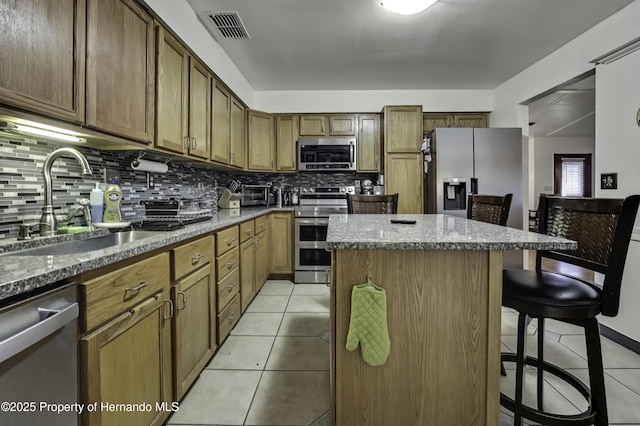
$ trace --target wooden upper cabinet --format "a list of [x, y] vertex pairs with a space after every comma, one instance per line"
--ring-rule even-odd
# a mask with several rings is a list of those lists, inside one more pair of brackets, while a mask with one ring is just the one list
[[246, 150], [245, 149], [245, 109], [243, 104], [237, 99], [232, 96], [230, 104], [231, 109], [230, 114], [231, 147], [230, 164], [237, 167], [244, 169], [245, 165]]
[[356, 117], [353, 115], [329, 115], [329, 122], [330, 123], [329, 130], [329, 136], [356, 136]]
[[423, 130], [425, 134], [431, 132], [436, 128], [455, 127], [485, 128], [488, 127], [488, 113], [423, 113]]
[[453, 121], [454, 121], [453, 127], [459, 127], [482, 128], [488, 128], [488, 118], [487, 114], [483, 113], [468, 113], [466, 114], [458, 114], [454, 115]]
[[380, 159], [381, 153], [380, 124], [380, 114], [362, 114], [358, 116], [357, 156], [357, 170], [360, 172], [377, 172], [381, 171], [381, 163]]
[[154, 95], [155, 89], [154, 24], [152, 18], [132, 0], [87, 0], [87, 51], [86, 74], [86, 124], [90, 127], [109, 133], [144, 142], [153, 142], [154, 130]]
[[216, 82], [213, 87], [212, 127], [213, 125], [211, 147], [211, 160], [219, 163], [226, 164], [230, 164], [230, 115], [231, 95], [220, 83]]
[[14, 106], [22, 109], [73, 122], [84, 123], [85, 104], [84, 85], [85, 69], [85, 25], [86, 7], [85, 0], [61, 0], [53, 2], [48, 0], [2, 2], [0, 16], [0, 32], [2, 63], [0, 70], [0, 103]]
[[207, 68], [201, 63], [194, 58], [190, 56], [189, 93], [189, 135], [188, 154], [192, 156], [208, 160], [210, 156], [211, 122], [210, 112], [211, 104], [211, 76]]
[[325, 136], [327, 129], [327, 115], [301, 115], [299, 119], [299, 130], [300, 136]]
[[185, 48], [173, 37], [161, 27], [157, 27], [156, 34], [157, 47], [156, 90], [156, 119], [155, 146], [164, 149], [183, 154], [187, 152], [189, 133], [189, 60], [189, 56]]
[[274, 171], [275, 133], [275, 120], [274, 115], [264, 112], [252, 110], [248, 110], [247, 115], [247, 125], [248, 137], [247, 141], [248, 157], [248, 169], [258, 171]]
[[312, 114], [300, 115], [299, 124], [299, 132], [300, 136], [317, 136], [321, 137], [330, 136], [356, 136], [356, 116], [348, 114], [332, 114], [328, 115]]
[[428, 133], [432, 131], [436, 128], [440, 128], [451, 127], [453, 122], [453, 118], [451, 114], [445, 113], [423, 113], [423, 132]]
[[297, 171], [296, 148], [296, 143], [298, 139], [298, 116], [294, 115], [279, 115], [276, 120], [276, 127], [277, 131], [276, 142], [276, 171]]
[[420, 152], [423, 136], [423, 132], [422, 128], [423, 124], [422, 106], [385, 106], [384, 111], [384, 140], [386, 153], [399, 153]]
[[211, 77], [207, 68], [194, 58], [190, 56], [182, 44], [161, 27], [157, 27], [156, 36], [157, 48], [156, 87], [156, 119], [155, 146], [160, 149], [188, 155], [195, 158], [209, 159], [211, 123], [210, 112], [211, 96], [210, 92], [211, 82]]

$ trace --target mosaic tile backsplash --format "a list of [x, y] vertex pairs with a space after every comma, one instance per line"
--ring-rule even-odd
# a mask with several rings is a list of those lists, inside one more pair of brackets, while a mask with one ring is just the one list
[[[96, 182], [105, 182], [104, 168], [117, 172], [123, 195], [121, 209], [123, 221], [140, 221], [144, 215], [144, 207], [140, 202], [148, 200], [163, 200], [182, 197], [190, 186], [202, 186], [205, 194], [198, 204], [204, 208], [216, 208], [219, 190], [235, 179], [245, 184], [264, 184], [271, 181], [274, 185], [286, 184], [293, 187], [332, 184], [353, 185], [355, 180], [370, 179], [375, 182], [377, 174], [335, 173], [303, 173], [289, 174], [229, 172], [200, 167], [171, 160], [167, 157], [154, 157], [150, 154], [144, 158], [155, 160], [169, 160], [167, 174], [154, 174], [154, 188], [147, 187], [147, 173], [132, 170], [130, 163], [139, 156], [140, 151], [110, 151], [74, 146], [88, 159], [93, 176], [82, 176], [80, 166], [74, 157], [61, 157], [54, 162], [52, 170], [52, 186], [53, 202], [57, 215], [65, 215], [78, 205], [80, 198], [88, 198]], [[63, 145], [31, 140], [15, 140], [6, 135], [0, 137], [0, 238], [17, 238], [19, 226], [24, 223], [38, 223], [44, 202], [42, 167], [47, 155]], [[82, 217], [77, 217], [71, 224], [82, 224]]]

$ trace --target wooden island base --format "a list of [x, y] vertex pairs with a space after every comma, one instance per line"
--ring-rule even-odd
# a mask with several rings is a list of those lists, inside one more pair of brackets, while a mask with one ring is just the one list
[[[333, 260], [331, 294], [332, 345], [331, 350], [331, 392], [335, 426], [347, 426], [498, 425], [500, 360], [502, 250], [343, 250], [339, 249], [332, 252]], [[352, 287], [366, 281], [367, 274], [371, 274], [372, 281], [386, 290], [388, 324], [391, 348], [387, 363], [373, 368], [364, 362], [359, 348], [353, 352], [346, 351], [345, 345], [350, 319]]]

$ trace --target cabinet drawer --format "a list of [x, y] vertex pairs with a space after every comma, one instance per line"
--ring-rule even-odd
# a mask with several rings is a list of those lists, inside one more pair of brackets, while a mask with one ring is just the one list
[[177, 280], [213, 260], [213, 236], [208, 236], [178, 247], [171, 250], [172, 274], [172, 280]]
[[240, 229], [240, 242], [243, 242], [253, 237], [254, 235], [254, 220], [250, 220], [239, 225]]
[[240, 298], [237, 294], [230, 303], [222, 310], [218, 316], [218, 343], [221, 344], [228, 335], [239, 319], [241, 315], [240, 306]]
[[217, 283], [218, 307], [218, 311], [221, 311], [229, 302], [235, 295], [239, 293], [239, 288], [240, 276], [238, 266], [232, 272], [228, 274], [225, 278]]
[[267, 216], [265, 215], [255, 219], [255, 234], [258, 234], [266, 230], [267, 224]]
[[239, 252], [238, 248], [235, 248], [221, 256], [217, 260], [217, 277], [218, 281], [223, 280], [231, 271], [239, 266]]
[[233, 227], [220, 231], [216, 235], [217, 243], [217, 247], [216, 256], [219, 256], [234, 248], [238, 246], [238, 226], [233, 226]]
[[169, 253], [162, 253], [150, 258], [142, 260], [128, 266], [113, 271], [94, 279], [79, 284], [80, 298], [85, 300], [86, 311], [81, 325], [85, 331], [90, 330], [127, 309], [151, 296], [169, 285]]

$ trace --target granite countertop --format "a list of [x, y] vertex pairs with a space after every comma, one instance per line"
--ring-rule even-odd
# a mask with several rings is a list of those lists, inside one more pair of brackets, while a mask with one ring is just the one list
[[273, 211], [293, 211], [293, 207], [278, 208], [270, 207], [255, 207], [236, 210], [218, 210], [211, 220], [195, 223], [175, 231], [159, 232], [154, 236], [108, 248], [83, 253], [67, 254], [61, 253], [54, 256], [19, 256], [12, 253], [17, 250], [65, 241], [101, 235], [110, 232], [103, 229], [91, 233], [38, 238], [23, 242], [18, 242], [14, 239], [0, 242], [0, 252], [4, 252], [0, 257], [0, 301], [56, 282], [62, 282], [78, 274], [108, 265], [148, 252], [251, 219]]
[[[554, 250], [569, 250], [577, 248], [577, 243], [573, 241], [467, 219], [460, 217], [440, 214], [426, 215], [368, 215], [354, 214], [350, 215], [330, 215], [327, 238], [327, 250], [341, 249], [398, 250], [432, 249], [443, 250], [509, 250], [520, 249], [535, 250], [539, 249]], [[416, 220], [416, 224], [391, 224], [390, 219]]]

